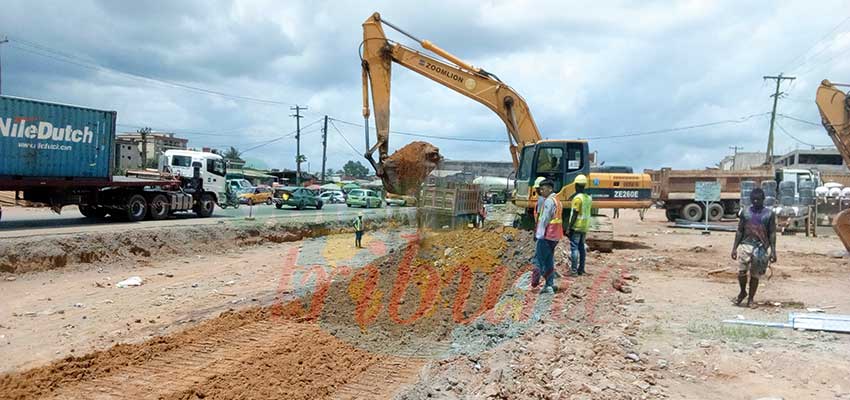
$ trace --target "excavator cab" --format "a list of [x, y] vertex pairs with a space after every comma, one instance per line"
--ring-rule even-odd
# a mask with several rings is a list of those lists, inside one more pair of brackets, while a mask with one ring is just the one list
[[589, 168], [586, 157], [588, 146], [586, 141], [563, 141], [547, 140], [523, 147], [521, 154], [517, 176], [517, 196], [528, 193], [528, 188], [537, 177], [544, 177], [551, 180], [555, 183], [554, 192], [561, 192], [563, 188], [570, 186], [578, 174], [588, 174]]
[[[590, 170], [588, 158], [588, 142], [578, 140], [544, 140], [535, 144], [523, 146], [520, 154], [519, 165], [517, 171], [515, 204], [528, 210], [532, 210], [537, 200], [537, 196], [532, 189], [533, 182], [538, 177], [542, 177], [552, 180], [555, 184], [554, 189], [561, 201], [565, 202], [569, 200], [575, 192], [574, 183], [575, 178], [580, 174], [588, 175]], [[534, 225], [530, 215], [524, 215], [520, 223], [521, 227], [529, 227]]]

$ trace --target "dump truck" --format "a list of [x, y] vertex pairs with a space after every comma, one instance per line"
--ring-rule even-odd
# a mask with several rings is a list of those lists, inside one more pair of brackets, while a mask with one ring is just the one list
[[430, 178], [422, 187], [418, 201], [418, 205], [422, 224], [436, 227], [464, 225], [468, 223], [475, 223], [479, 221], [478, 217], [483, 205], [483, 193], [480, 185], [449, 182], [440, 182]]
[[226, 168], [223, 158], [214, 153], [168, 150], [160, 157], [158, 170], [139, 170], [122, 176], [114, 176], [116, 160], [116, 112], [8, 96], [0, 96], [0, 191], [16, 191], [24, 201], [47, 204], [58, 214], [65, 206], [76, 205], [85, 217], [100, 218], [108, 215], [124, 221], [154, 220], [163, 219], [176, 212], [192, 212], [201, 218], [211, 216], [217, 203], [225, 200]]
[[[765, 181], [794, 181], [796, 188], [796, 183], [802, 180], [817, 180], [816, 174], [812, 171], [804, 169], [779, 169], [775, 170], [769, 167], [747, 170], [737, 170], [733, 171], [713, 169], [699, 170], [676, 170], [669, 168], [663, 168], [659, 170], [645, 170], [652, 178], [652, 197], [658, 206], [665, 209], [667, 219], [672, 222], [680, 218], [692, 221], [704, 221], [706, 211], [710, 220], [716, 221], [726, 216], [735, 218], [741, 206], [741, 181], [753, 181], [758, 185]], [[719, 202], [713, 203], [706, 209], [705, 205], [694, 200], [696, 182], [718, 182], [721, 187], [721, 197]]]

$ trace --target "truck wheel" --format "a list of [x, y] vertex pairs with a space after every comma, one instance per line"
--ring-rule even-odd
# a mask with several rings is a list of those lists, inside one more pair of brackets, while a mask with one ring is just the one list
[[162, 194], [158, 194], [153, 197], [149, 203], [149, 211], [148, 217], [152, 220], [161, 220], [167, 218], [169, 214], [170, 210], [170, 205], [168, 200], [166, 196]]
[[303, 201], [298, 201], [300, 202], [296, 205], [296, 209], [298, 210], [302, 210], [304, 207]]
[[708, 208], [708, 216], [710, 221], [717, 221], [721, 220], [724, 214], [724, 209], [722, 205], [718, 204], [711, 204]]
[[702, 209], [698, 204], [694, 203], [689, 203], [682, 208], [682, 214], [684, 218], [690, 221], [697, 222], [701, 221], [703, 217], [703, 213]]
[[316, 205], [316, 209], [319, 210], [321, 210], [323, 206], [323, 202], [321, 201], [317, 201]]
[[277, 209], [282, 209], [283, 205], [283, 203], [276, 203], [275, 205]]
[[136, 194], [131, 196], [127, 202], [127, 207], [125, 211], [125, 217], [127, 221], [134, 222], [140, 221], [144, 219], [147, 214], [148, 209], [148, 205], [143, 195]]
[[669, 222], [673, 222], [677, 219], [678, 215], [676, 211], [671, 209], [666, 209], [665, 212], [666, 217]]
[[272, 199], [270, 198], [268, 198], [265, 202], [266, 205], [272, 205]]
[[103, 218], [106, 214], [106, 210], [102, 208], [95, 206], [84, 205], [80, 205], [79, 210], [82, 215], [88, 218]]
[[215, 205], [214, 197], [209, 193], [203, 193], [193, 208], [193, 210], [198, 216], [203, 218], [210, 217], [213, 213]]

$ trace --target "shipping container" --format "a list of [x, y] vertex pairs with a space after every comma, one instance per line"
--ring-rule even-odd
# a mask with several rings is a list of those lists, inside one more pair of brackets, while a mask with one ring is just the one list
[[45, 178], [69, 180], [111, 179], [114, 152], [116, 112], [106, 111], [8, 96], [0, 96], [0, 176], [12, 179]]

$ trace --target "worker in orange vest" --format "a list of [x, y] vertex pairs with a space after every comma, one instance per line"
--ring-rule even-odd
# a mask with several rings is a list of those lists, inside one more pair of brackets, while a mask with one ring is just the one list
[[540, 294], [550, 294], [556, 292], [557, 288], [554, 284], [554, 252], [558, 243], [563, 237], [562, 205], [554, 190], [554, 182], [546, 178], [540, 184], [540, 193], [545, 199], [542, 211], [538, 214], [537, 227], [535, 232], [536, 246], [536, 258], [540, 267], [540, 274], [545, 280], [545, 285]]

